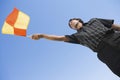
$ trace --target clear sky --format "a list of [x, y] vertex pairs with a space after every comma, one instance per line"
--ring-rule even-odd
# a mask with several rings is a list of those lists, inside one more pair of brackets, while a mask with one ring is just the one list
[[[50, 41], [45, 39], [42, 39], [37, 41], [31, 40], [31, 39], [19, 36], [7, 35], [0, 34], [0, 80], [119, 80], [119, 77], [118, 77], [111, 72], [107, 66], [100, 61], [98, 59], [96, 55], [98, 55], [89, 49], [85, 47], [80, 45], [61, 42], [54, 41]], [[114, 19], [115, 23], [119, 24], [120, 22], [120, 0], [0, 0], [0, 27], [2, 28], [4, 21], [7, 16], [13, 9], [15, 7], [29, 15], [31, 19], [30, 22], [27, 32], [28, 36], [34, 33], [44, 33], [49, 34], [62, 35], [71, 34], [76, 32], [68, 27], [68, 20], [71, 18], [75, 17], [82, 18], [85, 22], [92, 18], [96, 18], [95, 17], [99, 18]]]

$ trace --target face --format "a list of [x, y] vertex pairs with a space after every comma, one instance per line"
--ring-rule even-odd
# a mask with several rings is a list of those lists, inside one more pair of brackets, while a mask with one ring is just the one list
[[81, 23], [77, 20], [72, 20], [70, 23], [71, 28], [77, 30], [81, 28], [82, 27], [82, 23]]

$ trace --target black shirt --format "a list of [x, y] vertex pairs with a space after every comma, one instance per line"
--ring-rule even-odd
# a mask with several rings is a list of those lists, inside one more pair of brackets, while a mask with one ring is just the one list
[[108, 30], [110, 30], [112, 25], [114, 21], [114, 20], [107, 19], [93, 18], [90, 20], [86, 23], [85, 23], [81, 29], [77, 30], [77, 32], [71, 35], [65, 35], [65, 37], [69, 38], [69, 41], [67, 42], [73, 43], [80, 44], [88, 47], [94, 51], [96, 52], [97, 51], [97, 47], [101, 40], [104, 36]]

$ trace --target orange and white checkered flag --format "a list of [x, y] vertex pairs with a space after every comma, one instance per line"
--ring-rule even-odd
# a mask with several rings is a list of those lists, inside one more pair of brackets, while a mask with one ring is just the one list
[[26, 36], [26, 33], [30, 19], [30, 17], [26, 14], [16, 8], [13, 9], [13, 10], [7, 17], [2, 28], [2, 33], [5, 34], [9, 34], [22, 36]]

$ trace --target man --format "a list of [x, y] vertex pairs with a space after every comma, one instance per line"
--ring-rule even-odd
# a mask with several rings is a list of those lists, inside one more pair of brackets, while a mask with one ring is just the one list
[[113, 73], [114, 73], [120, 77], [120, 34], [119, 29], [120, 31], [120, 25], [114, 24], [114, 20], [107, 19], [93, 18], [89, 20], [89, 21], [85, 23], [79, 18], [72, 18], [74, 19], [70, 19], [68, 25], [69, 23], [70, 28], [71, 28], [77, 31], [77, 32], [71, 35], [59, 36], [55, 35], [39, 34], [33, 34], [30, 38], [34, 39], [35, 40], [39, 40], [37, 39], [43, 38], [51, 40], [62, 41], [72, 43], [80, 44], [86, 46], [95, 52], [99, 53], [97, 54], [99, 59], [109, 67]]

